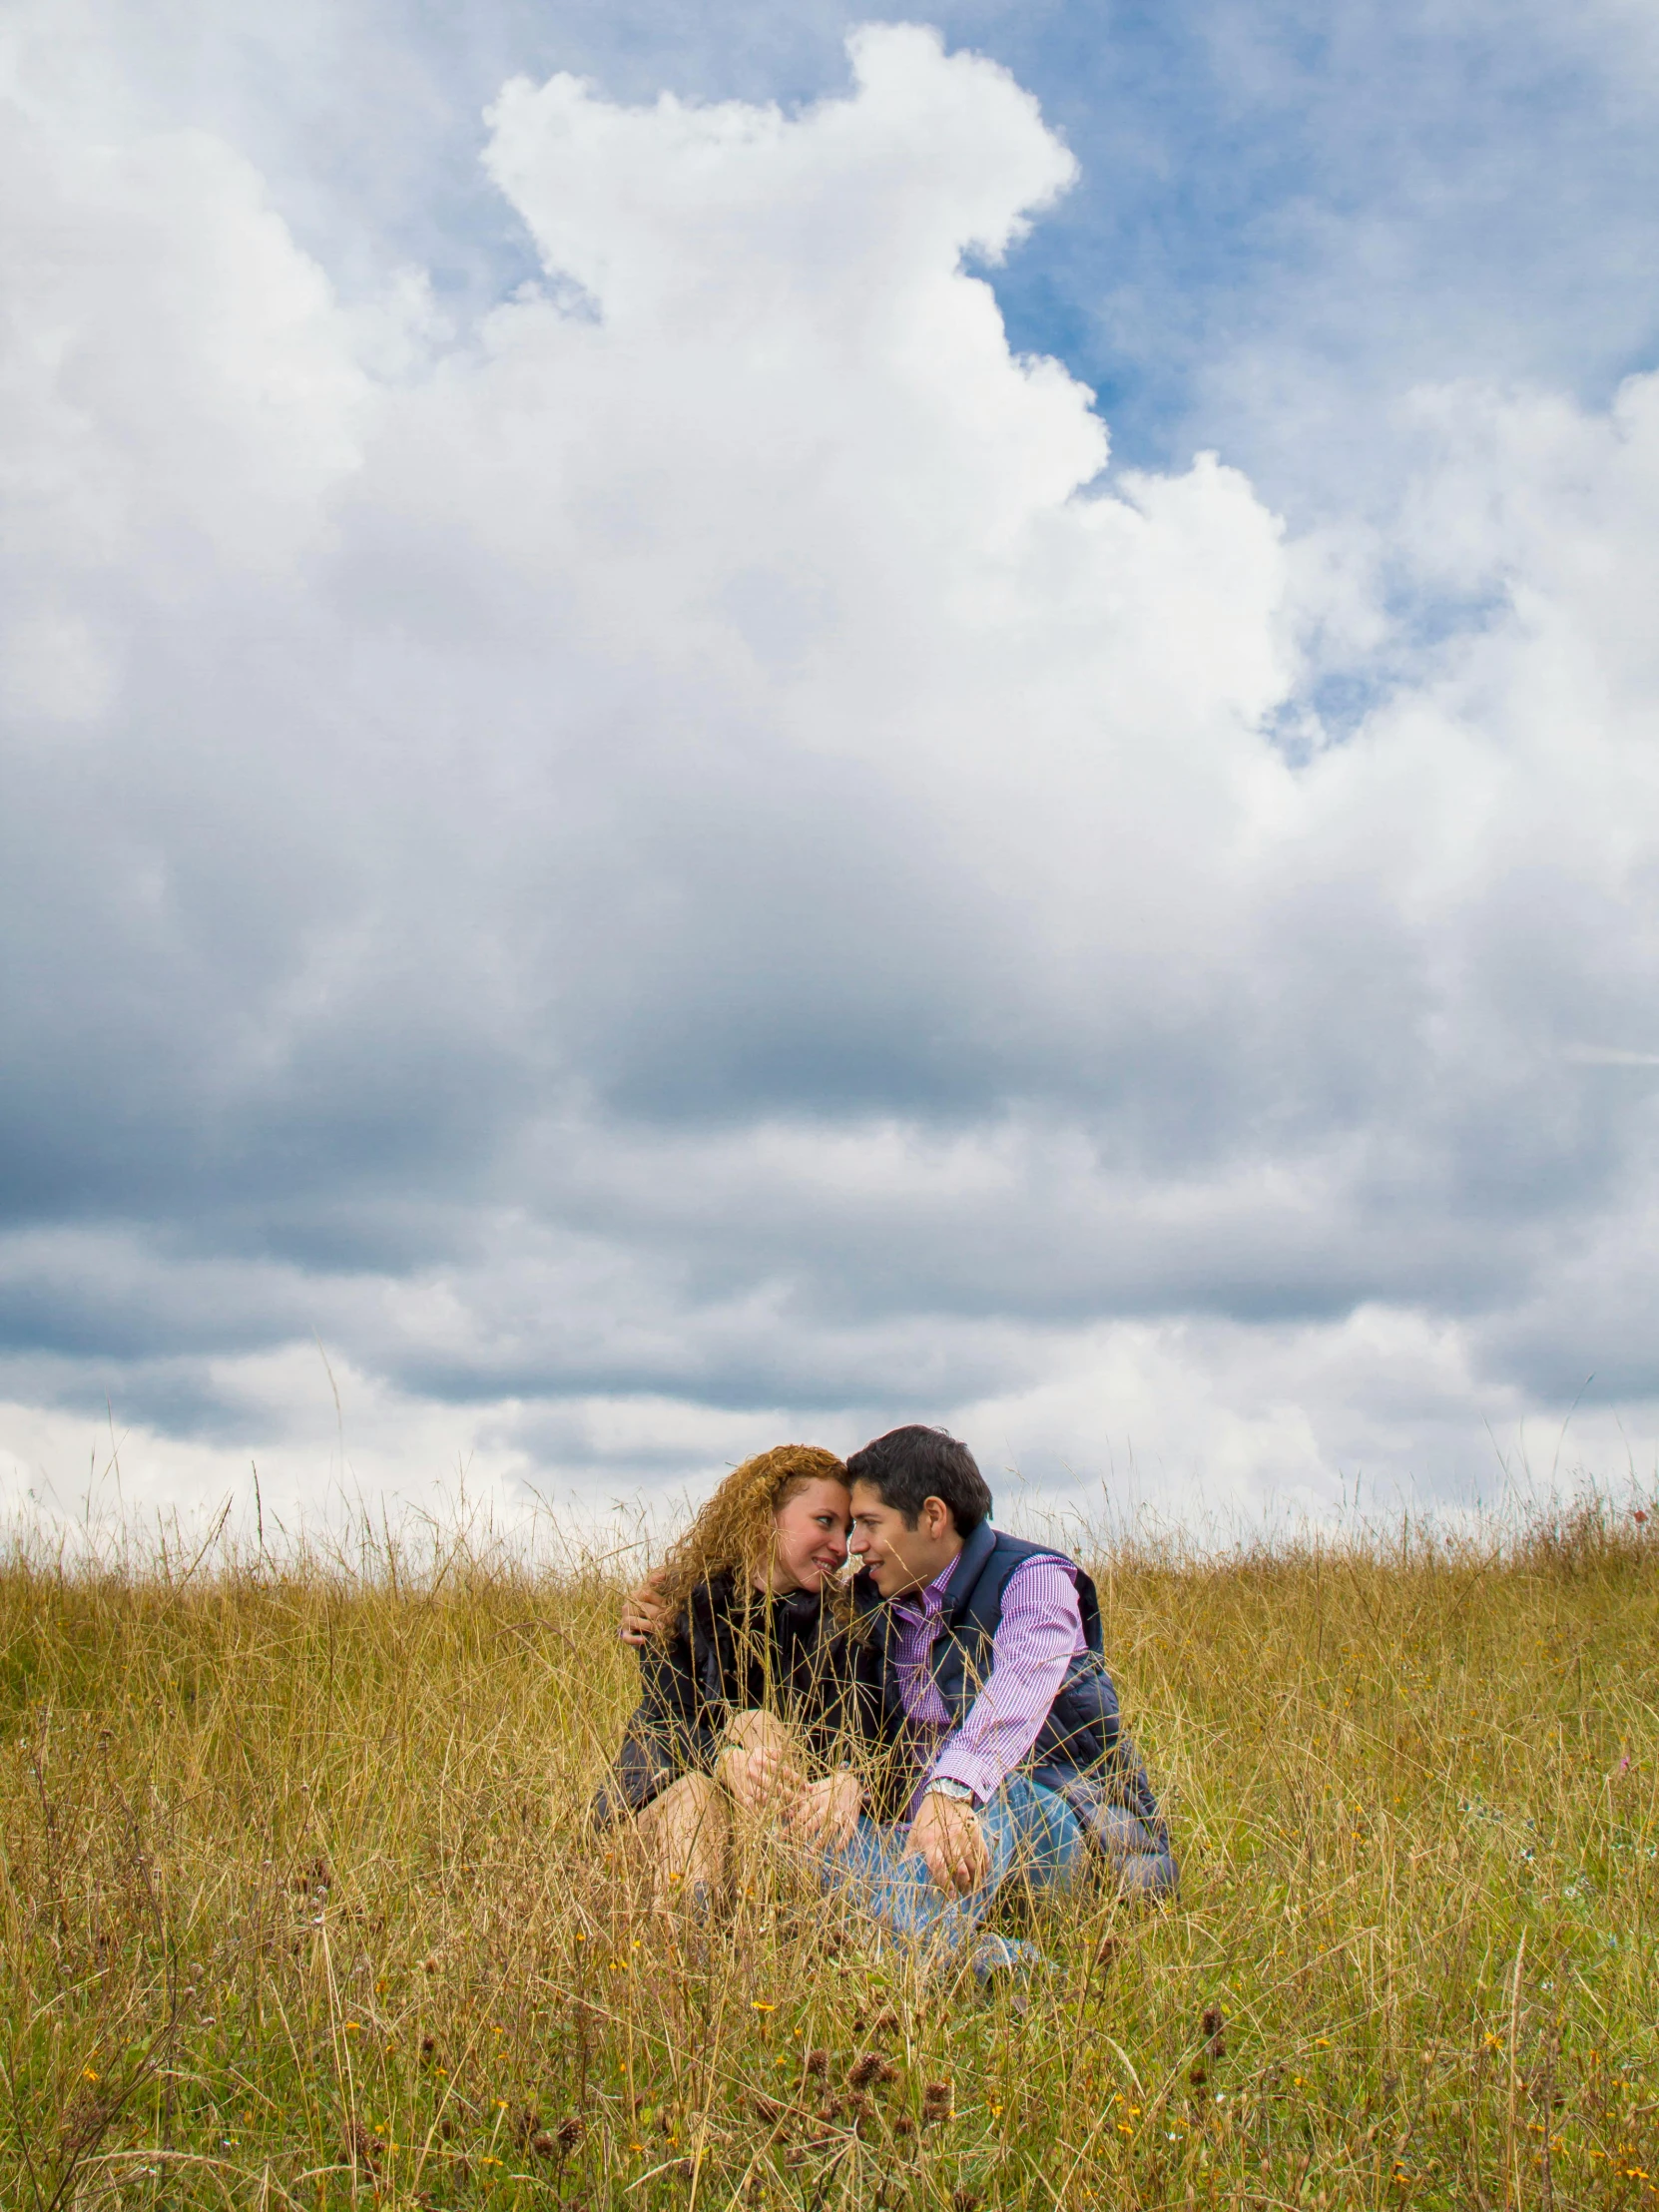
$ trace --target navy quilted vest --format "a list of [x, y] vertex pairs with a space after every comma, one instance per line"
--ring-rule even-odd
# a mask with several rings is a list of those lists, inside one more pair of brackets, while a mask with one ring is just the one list
[[[991, 1673], [993, 1644], [1007, 1581], [1018, 1565], [1036, 1556], [1064, 1558], [1075, 1574], [1086, 1650], [1071, 1661], [1049, 1713], [1021, 1769], [1041, 1785], [1071, 1794], [1069, 1786], [1084, 1780], [1105, 1786], [1105, 1797], [1162, 1831], [1157, 1803], [1134, 1746], [1122, 1728], [1117, 1695], [1105, 1664], [1098, 1593], [1089, 1575], [1055, 1547], [1024, 1541], [982, 1523], [966, 1540], [947, 1589], [939, 1630], [931, 1651], [930, 1668], [953, 1724], [959, 1726]], [[886, 1667], [887, 1700], [901, 1708], [895, 1667]]]

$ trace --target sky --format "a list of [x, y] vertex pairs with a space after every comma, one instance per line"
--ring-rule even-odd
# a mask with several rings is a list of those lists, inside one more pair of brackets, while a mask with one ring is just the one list
[[1651, 1484], [1659, 1454], [1659, 17], [1638, 5], [976, 1], [914, 14], [757, 1], [206, 4], [19, 0], [0, 9], [0, 1502], [21, 1513], [202, 1511], [252, 1488], [290, 1522], [358, 1502], [595, 1514], [694, 1495], [747, 1452], [792, 1437], [848, 1449], [898, 1419], [940, 1421], [973, 1444], [999, 1496], [1220, 1528], [1348, 1510], [1456, 1507], [1554, 1477]]

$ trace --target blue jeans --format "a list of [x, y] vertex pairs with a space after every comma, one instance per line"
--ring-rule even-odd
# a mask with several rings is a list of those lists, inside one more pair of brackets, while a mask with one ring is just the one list
[[989, 1867], [983, 1883], [963, 1897], [939, 1890], [919, 1853], [909, 1854], [909, 1823], [883, 1826], [861, 1815], [855, 1834], [841, 1850], [823, 1855], [825, 1887], [842, 1890], [865, 1912], [896, 1936], [943, 1957], [955, 1953], [971, 1941], [1003, 1881], [1020, 1877], [1037, 1893], [1065, 1888], [1089, 1848], [1082, 1825], [1063, 1798], [1016, 1773], [977, 1812], [989, 1851]]

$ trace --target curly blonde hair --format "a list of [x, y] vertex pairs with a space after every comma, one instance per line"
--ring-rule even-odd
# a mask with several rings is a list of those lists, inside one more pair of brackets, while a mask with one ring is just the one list
[[733, 1469], [699, 1511], [692, 1525], [670, 1550], [656, 1591], [663, 1609], [658, 1635], [671, 1636], [695, 1589], [727, 1573], [738, 1588], [747, 1593], [770, 1565], [776, 1541], [775, 1514], [800, 1489], [817, 1478], [847, 1484], [844, 1462], [827, 1449], [802, 1444], [784, 1444], [758, 1454]]

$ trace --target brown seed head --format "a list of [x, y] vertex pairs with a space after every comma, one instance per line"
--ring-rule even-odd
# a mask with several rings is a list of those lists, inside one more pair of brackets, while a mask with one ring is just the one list
[[566, 2117], [560, 2124], [556, 2132], [560, 2149], [567, 2154], [575, 2149], [583, 2140], [586, 2132], [586, 2121], [580, 2114], [573, 2114]]
[[342, 2128], [341, 2147], [348, 2162], [370, 2171], [376, 2171], [384, 2149], [384, 2143], [373, 2137], [360, 2121], [350, 2120]]
[[922, 2116], [925, 2123], [938, 2123], [950, 2119], [953, 2109], [953, 2090], [950, 2081], [940, 2080], [927, 2083], [924, 2090]]
[[896, 2077], [897, 2069], [891, 2061], [879, 2053], [866, 2051], [848, 2068], [847, 2081], [854, 2090], [864, 2090], [873, 2084], [890, 2082]]
[[541, 2158], [550, 2158], [557, 2154], [558, 2147], [557, 2140], [553, 2134], [544, 2129], [537, 2131], [530, 2136], [527, 2146], [531, 2153]]
[[1203, 2012], [1201, 2018], [1201, 2030], [1205, 2037], [1208, 2054], [1213, 2058], [1219, 2059], [1225, 2055], [1225, 2016], [1218, 2006], [1209, 2006]]
[[806, 2052], [804, 2059], [804, 2071], [809, 2075], [824, 2077], [828, 2075], [830, 2055], [827, 2049], [815, 2048]]

